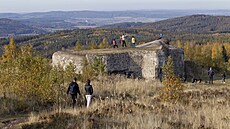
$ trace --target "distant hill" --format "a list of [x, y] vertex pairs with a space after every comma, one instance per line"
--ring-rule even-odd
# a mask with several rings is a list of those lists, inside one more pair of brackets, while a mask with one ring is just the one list
[[145, 23], [139, 22], [125, 22], [123, 23], [119, 23], [110, 25], [106, 25], [99, 28], [131, 28], [143, 26], [145, 25]]
[[0, 21], [0, 35], [1, 37], [8, 36], [10, 34], [16, 35], [31, 34], [42, 34], [46, 32], [44, 31], [43, 30], [32, 27], [25, 25], [20, 22], [13, 20], [5, 18], [1, 18]]
[[141, 28], [152, 29], [171, 33], [175, 32], [184, 33], [182, 32], [191, 33], [211, 33], [220, 32], [218, 33], [225, 32], [230, 32], [230, 16], [220, 16], [200, 15], [191, 15], [193, 16], [189, 16], [174, 18], [152, 23], [142, 23], [144, 24], [136, 23], [123, 23], [105, 26], [105, 28]]
[[213, 15], [217, 15], [230, 16], [230, 10], [140, 10], [118, 11], [90, 11], [84, 10], [86, 11], [61, 11], [41, 12], [25, 13], [21, 14], [17, 13], [0, 13], [0, 18], [6, 18], [19, 21], [24, 24], [27, 25], [38, 28], [40, 28], [51, 31], [61, 30], [65, 29], [88, 28], [99, 27], [117, 23], [132, 22], [136, 23], [140, 22], [147, 23], [159, 21], [171, 18], [179, 17], [197, 14]]
[[167, 31], [172, 32], [182, 32], [201, 33], [218, 32], [222, 32], [229, 31], [230, 33], [230, 16], [219, 16], [201, 15], [191, 15], [193, 16], [188, 16], [170, 19], [154, 23], [148, 23], [139, 27], [144, 28], [153, 28], [157, 30]]

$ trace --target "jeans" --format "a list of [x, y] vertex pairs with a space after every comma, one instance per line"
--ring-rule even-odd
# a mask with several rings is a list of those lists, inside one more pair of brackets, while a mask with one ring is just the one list
[[75, 95], [71, 94], [72, 100], [72, 107], [74, 108], [75, 107], [77, 95]]
[[122, 47], [127, 47], [125, 40], [122, 40]]
[[85, 95], [87, 103], [87, 108], [88, 108], [91, 102], [92, 95]]
[[210, 76], [209, 79], [209, 84], [213, 84], [213, 76]]
[[131, 43], [131, 45], [134, 49], [135, 47], [135, 43]]

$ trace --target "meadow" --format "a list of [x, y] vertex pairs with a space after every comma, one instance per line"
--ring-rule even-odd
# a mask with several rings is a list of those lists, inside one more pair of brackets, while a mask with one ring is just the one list
[[162, 82], [133, 79], [128, 79], [122, 76], [100, 76], [95, 80], [91, 82], [94, 88], [94, 94], [93, 101], [89, 108], [85, 108], [84, 89], [84, 83], [78, 82], [83, 95], [78, 97], [76, 109], [72, 109], [70, 105], [70, 96], [67, 96], [66, 105], [59, 108], [54, 106], [52, 109], [39, 111], [35, 112], [31, 112], [26, 115], [5, 119], [1, 119], [1, 122], [5, 122], [4, 127], [28, 129], [35, 129], [39, 128], [48, 129], [98, 129], [156, 129], [228, 129], [230, 126], [230, 114], [229, 110], [230, 96], [229, 78], [226, 84], [221, 83], [221, 80], [215, 80], [214, 84], [198, 83], [192, 83], [188, 82], [184, 83], [185, 87], [183, 94], [179, 101], [175, 103], [161, 101], [159, 93], [162, 88]]

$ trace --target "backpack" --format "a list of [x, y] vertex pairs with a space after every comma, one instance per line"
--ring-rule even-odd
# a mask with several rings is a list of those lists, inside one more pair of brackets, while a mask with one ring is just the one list
[[76, 94], [77, 91], [76, 90], [77, 86], [76, 83], [72, 82], [69, 87], [69, 93], [72, 94]]
[[214, 75], [214, 72], [211, 70], [209, 70], [208, 74], [210, 77]]

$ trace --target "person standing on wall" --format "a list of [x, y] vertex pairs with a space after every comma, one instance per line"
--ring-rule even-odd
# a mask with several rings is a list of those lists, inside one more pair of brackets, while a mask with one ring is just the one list
[[164, 38], [163, 37], [163, 34], [161, 32], [159, 38], [160, 39]]
[[127, 47], [126, 42], [125, 40], [126, 36], [125, 34], [122, 34], [121, 39], [122, 43], [122, 47]]
[[90, 85], [90, 80], [88, 79], [85, 85], [85, 87], [86, 95], [85, 95], [87, 103], [87, 108], [88, 108], [91, 102], [93, 92], [93, 88], [91, 84]]
[[118, 48], [118, 47], [117, 43], [115, 39], [112, 40], [113, 48]]
[[132, 44], [130, 45], [134, 48], [135, 48], [136, 42], [136, 40], [134, 36], [132, 36], [131, 41]]

